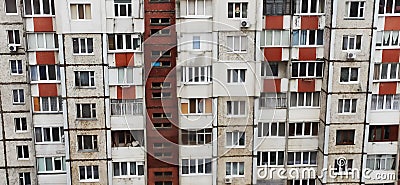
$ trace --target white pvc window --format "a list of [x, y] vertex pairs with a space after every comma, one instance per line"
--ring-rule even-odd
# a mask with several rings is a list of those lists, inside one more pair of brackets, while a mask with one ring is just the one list
[[212, 82], [212, 78], [211, 76], [212, 72], [211, 70], [211, 66], [203, 66], [199, 67], [182, 67], [182, 72], [181, 81], [185, 83], [208, 83]]
[[241, 116], [246, 114], [246, 102], [244, 101], [227, 101], [227, 115], [230, 116]]
[[90, 182], [94, 181], [98, 181], [99, 179], [99, 168], [96, 164], [95, 166], [79, 166], [79, 180], [84, 182], [86, 181]]
[[70, 7], [71, 19], [74, 20], [88, 20], [92, 19], [91, 9], [91, 5], [89, 4], [71, 4]]
[[247, 52], [248, 42], [247, 37], [245, 36], [228, 36], [227, 38], [227, 42], [228, 52]]
[[400, 95], [396, 94], [392, 95], [388, 94], [389, 95], [383, 95], [373, 94], [372, 97], [371, 106], [371, 110], [399, 110], [399, 103]]
[[51, 15], [55, 15], [55, 13], [54, 0], [24, 0], [24, 11], [25, 15], [30, 16]]
[[359, 73], [358, 75], [359, 68], [343, 67], [341, 69], [340, 82], [347, 83], [353, 83], [358, 82]]
[[339, 99], [338, 102], [338, 113], [356, 113], [357, 107], [357, 99]]
[[346, 2], [346, 9], [347, 11], [345, 15], [346, 18], [363, 18], [364, 16], [365, 2], [363, 1], [350, 1]]
[[73, 53], [76, 54], [92, 54], [93, 52], [93, 38], [73, 38]]
[[243, 147], [245, 146], [245, 142], [246, 138], [245, 132], [235, 131], [231, 132], [226, 132], [226, 146], [229, 147]]
[[344, 35], [343, 37], [342, 50], [361, 50], [361, 44], [362, 36], [360, 35]]
[[320, 92], [292, 92], [291, 95], [291, 107], [319, 107], [320, 105]]
[[64, 172], [66, 171], [65, 162], [65, 157], [37, 157], [37, 163], [38, 173], [44, 172], [48, 173], [49, 172]]
[[186, 15], [191, 16], [204, 16], [206, 11], [206, 5], [205, 1], [207, 0], [186, 0]]
[[244, 162], [226, 162], [226, 173], [224, 173], [228, 176], [244, 176]]
[[289, 46], [290, 32], [289, 30], [264, 30], [261, 34], [261, 46]]
[[58, 39], [57, 34], [53, 33], [29, 33], [28, 35], [27, 33], [28, 41], [28, 49], [31, 50], [47, 50], [45, 49], [53, 50], [58, 48]]

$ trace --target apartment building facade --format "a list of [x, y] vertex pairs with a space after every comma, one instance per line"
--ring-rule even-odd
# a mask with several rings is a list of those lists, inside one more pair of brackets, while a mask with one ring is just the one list
[[[3, 184], [149, 184], [154, 185], [199, 184], [271, 184], [304, 185], [327, 184], [397, 184], [398, 160], [399, 101], [398, 90], [400, 48], [398, 40], [400, 29], [400, 0], [361, 1], [313, 0], [96, 0], [4, 0], [0, 21], [3, 39], [0, 50], [3, 73], [0, 80], [0, 111], [1, 115], [0, 176], [5, 179]], [[300, 173], [313, 169], [319, 176], [281, 178], [281, 169]], [[370, 179], [379, 175], [382, 179]]]

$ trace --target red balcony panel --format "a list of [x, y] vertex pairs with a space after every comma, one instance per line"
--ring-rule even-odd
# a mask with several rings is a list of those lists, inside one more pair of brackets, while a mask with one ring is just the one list
[[299, 48], [299, 60], [316, 60], [316, 48]]
[[265, 18], [266, 20], [265, 29], [274, 30], [279, 30], [283, 29], [283, 16], [266, 16]]
[[301, 29], [304, 30], [316, 30], [318, 29], [318, 25], [320, 24], [318, 24], [319, 20], [318, 22], [319, 17], [317, 16], [302, 16], [301, 19]]
[[385, 19], [384, 30], [400, 30], [400, 17], [396, 16], [386, 16]]
[[400, 49], [386, 49], [382, 50], [382, 61], [383, 63], [388, 62], [399, 62], [400, 54]]
[[381, 82], [379, 85], [379, 94], [383, 95], [388, 94], [398, 94], [396, 93], [397, 91], [397, 82]]
[[39, 65], [52, 65], [56, 64], [55, 53], [54, 51], [40, 51], [36, 52], [36, 63]]
[[54, 31], [52, 17], [34, 17], [33, 19], [34, 27], [34, 31], [37, 32], [50, 32]]
[[315, 92], [315, 79], [298, 79], [298, 92]]
[[57, 84], [38, 84], [39, 92], [39, 96], [41, 97], [58, 96]]
[[278, 47], [276, 48], [264, 48], [264, 57], [265, 57], [267, 61], [271, 62], [282, 61], [282, 48]]
[[263, 92], [281, 92], [281, 79], [265, 79], [264, 82], [263, 88]]

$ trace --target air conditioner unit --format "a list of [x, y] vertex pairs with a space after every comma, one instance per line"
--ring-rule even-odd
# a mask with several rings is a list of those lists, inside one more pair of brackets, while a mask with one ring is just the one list
[[347, 59], [355, 59], [356, 58], [356, 54], [354, 53], [347, 53]]
[[8, 47], [11, 52], [16, 52], [18, 48], [18, 46], [11, 44], [9, 44]]
[[249, 28], [250, 26], [250, 22], [247, 20], [242, 20], [241, 23], [241, 27], [244, 28]]
[[232, 184], [232, 178], [230, 177], [225, 177], [225, 184]]

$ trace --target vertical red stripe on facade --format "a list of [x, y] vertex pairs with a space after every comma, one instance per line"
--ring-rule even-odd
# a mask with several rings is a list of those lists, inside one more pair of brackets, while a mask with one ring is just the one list
[[54, 31], [52, 19], [54, 18], [50, 17], [34, 17], [33, 19], [34, 27], [34, 31], [37, 32], [50, 32]]
[[379, 85], [379, 94], [396, 94], [397, 90], [397, 82], [381, 82]]
[[388, 62], [399, 62], [400, 54], [400, 49], [386, 49], [382, 50], [382, 61], [383, 63]]
[[264, 57], [265, 57], [267, 61], [281, 61], [282, 59], [282, 48], [264, 48]]
[[386, 16], [385, 19], [384, 30], [400, 30], [400, 17], [394, 16]]
[[125, 87], [117, 86], [117, 99], [136, 99], [136, 91], [135, 86]]
[[133, 53], [116, 53], [115, 55], [115, 59], [116, 67], [121, 67], [134, 66]]
[[265, 79], [264, 82], [263, 88], [263, 92], [281, 92], [281, 79]]
[[299, 48], [299, 60], [316, 60], [316, 48]]
[[319, 20], [318, 16], [302, 16], [301, 19], [301, 29], [304, 30], [317, 30], [318, 28], [319, 23], [318, 19]]
[[53, 51], [40, 51], [36, 52], [36, 63], [38, 64], [42, 64], [46, 65], [44, 64], [52, 65], [56, 64], [55, 56], [55, 52]]
[[39, 92], [39, 96], [41, 97], [58, 96], [57, 84], [38, 84]]
[[298, 92], [315, 92], [315, 79], [298, 79]]
[[274, 30], [272, 29], [279, 30], [283, 29], [283, 16], [267, 16], [265, 17], [266, 21], [265, 24], [265, 29]]

